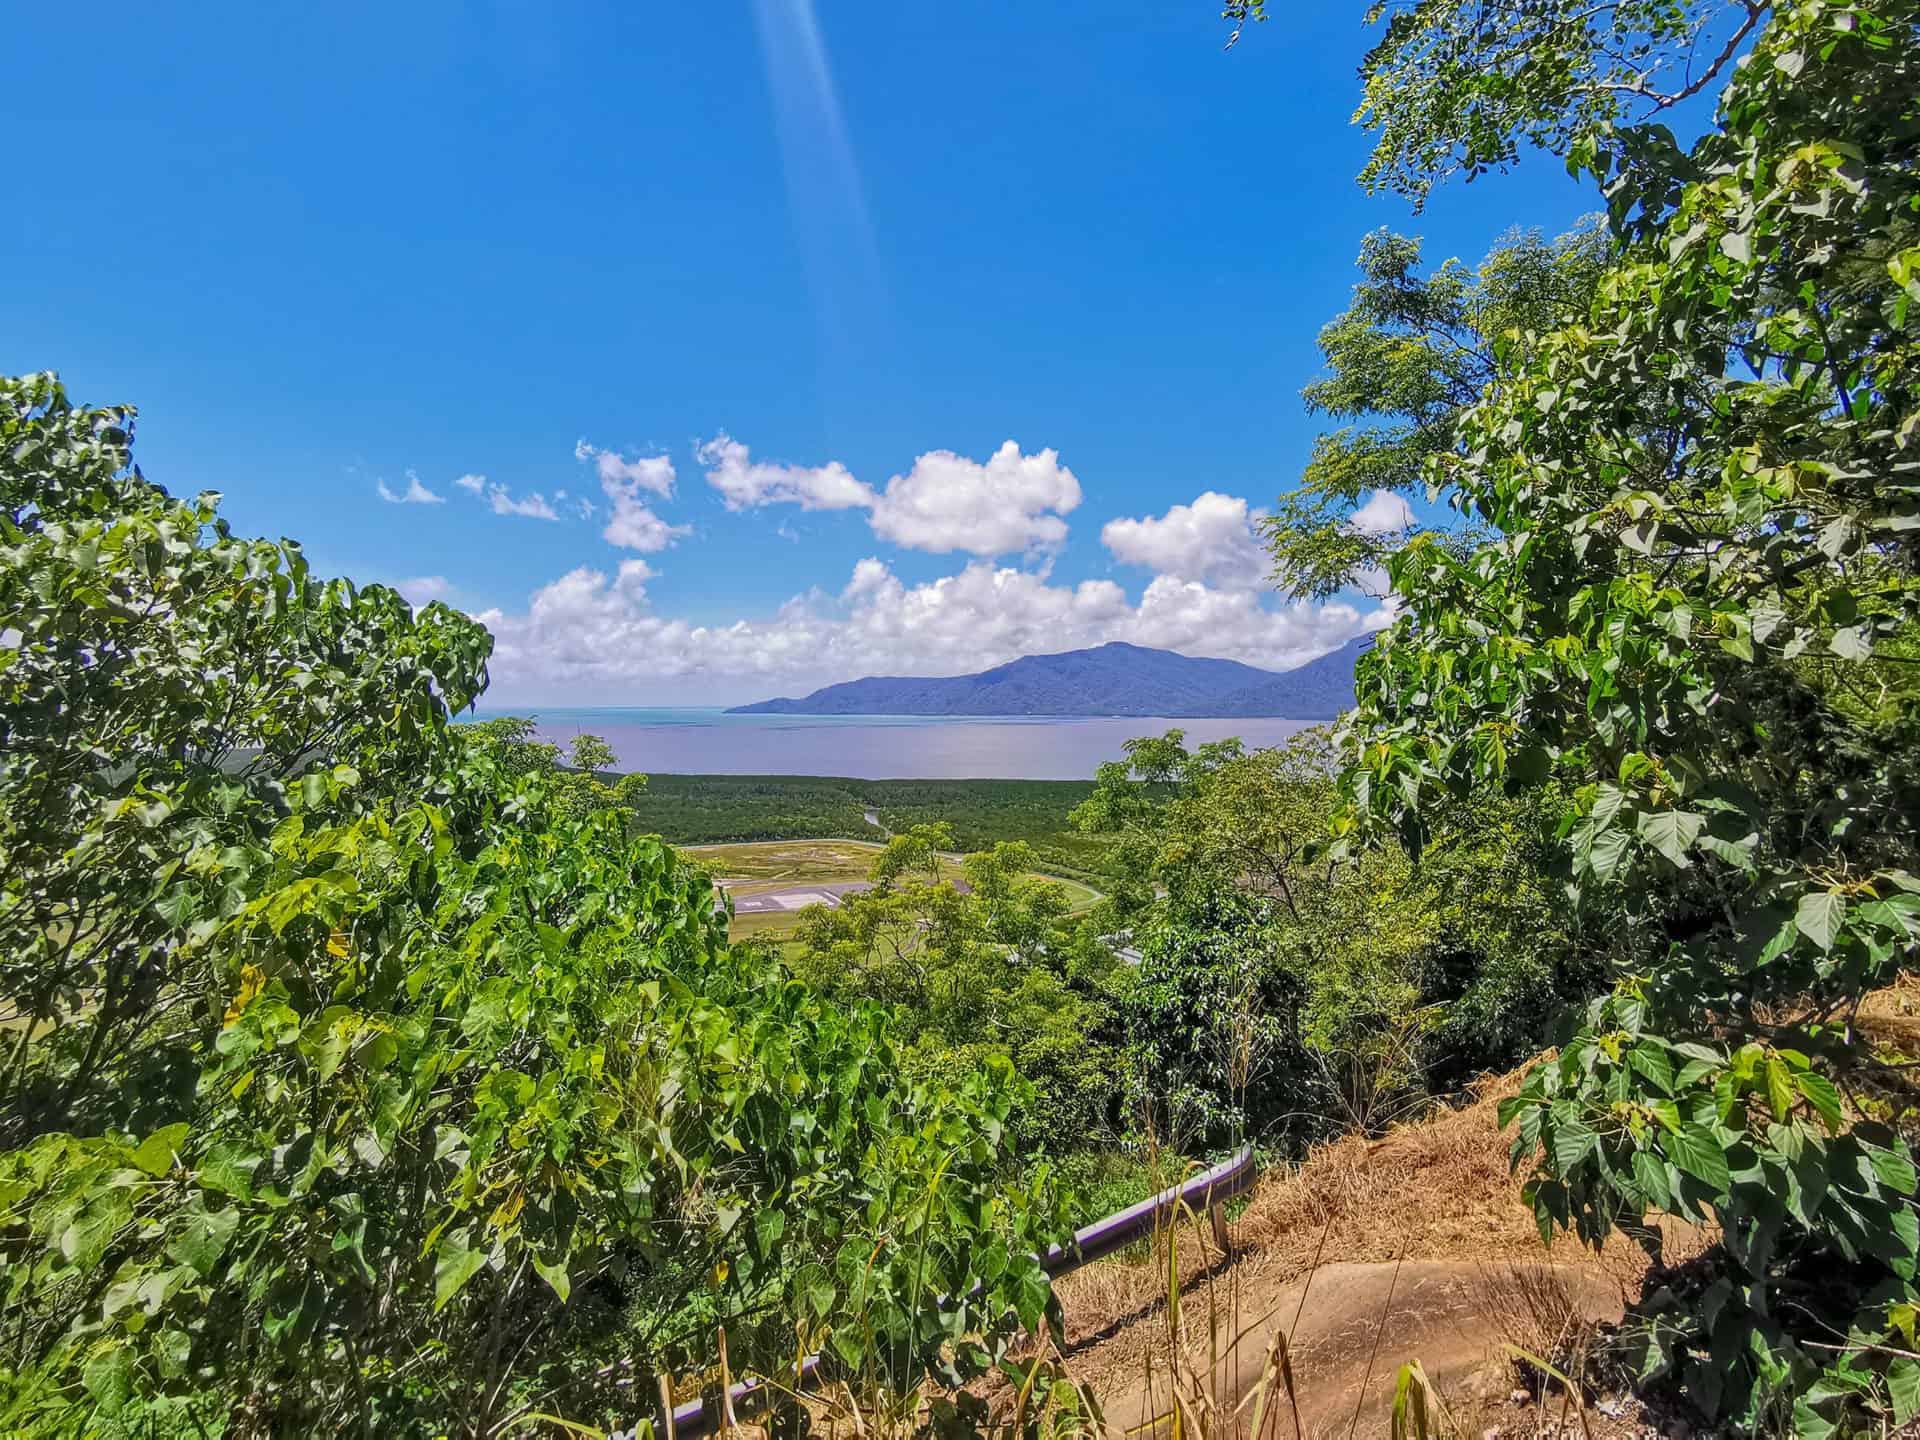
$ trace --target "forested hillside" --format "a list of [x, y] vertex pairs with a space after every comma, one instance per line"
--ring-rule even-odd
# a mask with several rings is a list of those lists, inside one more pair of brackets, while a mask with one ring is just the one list
[[1097, 648], [1024, 657], [976, 674], [938, 677], [872, 676], [831, 685], [802, 698], [779, 698], [733, 708], [737, 713], [921, 715], [1155, 716], [1159, 717], [1272, 716], [1304, 720], [1332, 719], [1351, 703], [1354, 645], [1346, 646], [1294, 670], [1276, 673], [1231, 660], [1193, 656], [1112, 641]]

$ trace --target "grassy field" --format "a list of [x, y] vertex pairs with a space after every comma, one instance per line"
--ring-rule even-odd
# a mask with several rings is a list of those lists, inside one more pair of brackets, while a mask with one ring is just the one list
[[[835, 777], [653, 775], [634, 808], [640, 826], [680, 846], [825, 837], [884, 839], [885, 833], [939, 820], [952, 826], [958, 851], [981, 850], [1000, 840], [1022, 840], [1033, 846], [1042, 869], [1054, 875], [1098, 883], [1110, 839], [1075, 831], [1067, 816], [1093, 791], [1091, 781], [867, 781]], [[881, 822], [878, 828], [866, 820], [869, 811]]]
[[[692, 846], [680, 847], [720, 880], [746, 882], [732, 887], [738, 893], [755, 893], [785, 885], [864, 879], [878, 849], [878, 844], [848, 840], [810, 839], [795, 841]], [[957, 867], [943, 861], [943, 867], [958, 875]]]
[[[727, 881], [729, 892], [738, 897], [775, 892], [802, 885], [864, 880], [879, 848], [878, 843], [833, 839], [811, 839], [795, 841], [683, 846], [682, 851], [719, 881]], [[735, 915], [730, 932], [732, 938], [785, 939], [797, 930], [801, 917], [798, 910]], [[1074, 911], [1088, 909], [1100, 898], [1098, 891], [1075, 879], [1049, 874], [1045, 876], [1065, 888]], [[955, 857], [941, 857], [942, 878], [959, 879], [962, 871]]]

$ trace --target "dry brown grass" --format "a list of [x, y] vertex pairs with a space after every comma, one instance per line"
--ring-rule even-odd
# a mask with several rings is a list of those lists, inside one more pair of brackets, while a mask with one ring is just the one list
[[1550, 1378], [1535, 1361], [1542, 1361], [1563, 1376], [1581, 1379], [1588, 1375], [1600, 1329], [1590, 1317], [1590, 1308], [1575, 1295], [1564, 1268], [1536, 1259], [1512, 1259], [1479, 1265], [1474, 1305], [1489, 1321], [1492, 1337], [1508, 1350], [1504, 1360], [1513, 1380], [1536, 1392], [1546, 1388]]
[[[1570, 1241], [1546, 1248], [1508, 1162], [1510, 1136], [1497, 1126], [1497, 1104], [1518, 1089], [1524, 1070], [1483, 1080], [1470, 1102], [1400, 1126], [1379, 1140], [1352, 1136], [1316, 1147], [1300, 1164], [1263, 1175], [1232, 1231], [1233, 1258], [1211, 1255], [1190, 1235], [1181, 1242], [1181, 1287], [1203, 1314], [1216, 1311], [1229, 1331], [1276, 1320], [1290, 1327], [1313, 1289], [1304, 1279], [1326, 1269], [1337, 1288], [1308, 1305], [1314, 1386], [1370, 1397], [1394, 1366], [1416, 1354], [1452, 1373], [1499, 1357], [1502, 1341], [1519, 1345], [1578, 1375], [1598, 1320], [1614, 1319], [1643, 1286], [1648, 1262], [1639, 1247], [1621, 1235], [1598, 1257]], [[1070, 1371], [1104, 1398], [1139, 1390], [1144, 1374], [1171, 1375], [1165, 1332], [1167, 1274], [1164, 1238], [1150, 1257], [1112, 1260], [1087, 1267], [1056, 1283], [1067, 1325], [1061, 1346]], [[1394, 1317], [1361, 1313], [1368, 1269], [1407, 1281], [1402, 1301], [1386, 1286]], [[1669, 1261], [1699, 1251], [1710, 1237], [1675, 1224], [1666, 1235]], [[1380, 1374], [1356, 1377], [1366, 1341], [1379, 1326], [1389, 1331]], [[1336, 1399], [1324, 1393], [1300, 1400], [1317, 1413]]]
[[[1374, 1141], [1354, 1135], [1316, 1147], [1300, 1164], [1263, 1175], [1232, 1231], [1239, 1271], [1268, 1289], [1307, 1274], [1319, 1260], [1390, 1262], [1405, 1255], [1434, 1259], [1497, 1257], [1541, 1248], [1531, 1213], [1520, 1201], [1519, 1180], [1508, 1172], [1507, 1139], [1497, 1128], [1497, 1102], [1517, 1089], [1523, 1071], [1483, 1081], [1470, 1105], [1437, 1111]], [[1062, 1278], [1056, 1285], [1069, 1326], [1069, 1349], [1152, 1312], [1165, 1292], [1164, 1248], [1150, 1258], [1096, 1264]]]
[[1327, 1233], [1325, 1255], [1347, 1261], [1393, 1260], [1404, 1253], [1450, 1259], [1508, 1252], [1517, 1245], [1538, 1242], [1531, 1216], [1519, 1201], [1519, 1181], [1509, 1172], [1507, 1139], [1497, 1125], [1497, 1102], [1517, 1091], [1522, 1071], [1484, 1081], [1471, 1104], [1455, 1109], [1439, 1109], [1374, 1141], [1355, 1135], [1316, 1148], [1300, 1166], [1273, 1175], [1257, 1189], [1252, 1203], [1234, 1228], [1237, 1243], [1260, 1251], [1265, 1264], [1295, 1275], [1310, 1269], [1324, 1229]]

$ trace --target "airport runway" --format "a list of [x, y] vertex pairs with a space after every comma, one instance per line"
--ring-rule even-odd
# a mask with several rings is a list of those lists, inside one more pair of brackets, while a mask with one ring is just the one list
[[772, 891], [734, 897], [735, 915], [798, 911], [816, 903], [836, 908], [841, 896], [871, 889], [870, 883], [865, 881], [814, 882]]
[[[735, 915], [796, 912], [818, 903], [835, 909], [843, 896], [872, 889], [868, 881], [846, 881], [842, 882], [810, 882], [753, 894], [733, 896]], [[719, 880], [714, 883], [721, 891], [729, 893], [732, 885], [756, 884], [760, 882]], [[961, 893], [971, 893], [968, 881], [954, 879], [949, 882]]]

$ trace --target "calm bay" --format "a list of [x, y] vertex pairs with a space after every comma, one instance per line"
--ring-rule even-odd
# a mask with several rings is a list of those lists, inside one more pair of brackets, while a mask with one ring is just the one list
[[1152, 718], [731, 715], [718, 708], [525, 708], [479, 714], [522, 713], [536, 718], [540, 738], [563, 744], [581, 732], [599, 735], [616, 751], [621, 769], [667, 774], [759, 774], [832, 776], [862, 779], [1092, 779], [1100, 763], [1121, 758], [1126, 740], [1181, 729], [1189, 745], [1238, 736], [1251, 748], [1280, 744], [1312, 723], [1276, 718]]

